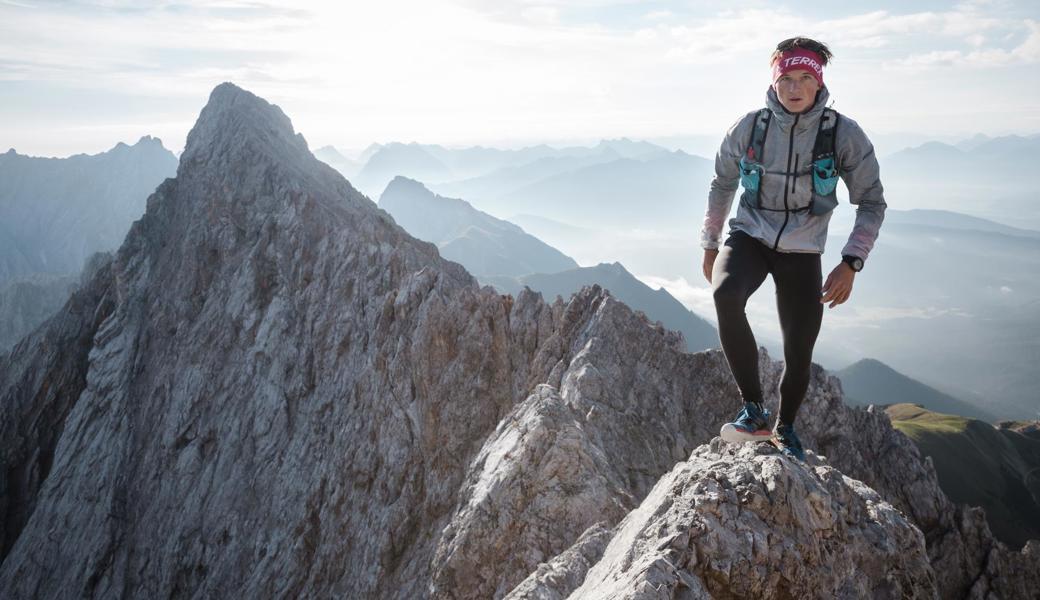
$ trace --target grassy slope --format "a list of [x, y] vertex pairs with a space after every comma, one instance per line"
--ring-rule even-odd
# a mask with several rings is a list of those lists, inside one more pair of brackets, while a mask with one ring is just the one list
[[992, 530], [999, 539], [1017, 548], [1030, 539], [1040, 539], [1040, 438], [1020, 432], [1014, 427], [998, 428], [978, 420], [932, 412], [912, 404], [895, 404], [885, 408], [894, 426], [913, 440], [924, 455], [931, 456], [944, 491], [954, 502], [983, 507]]

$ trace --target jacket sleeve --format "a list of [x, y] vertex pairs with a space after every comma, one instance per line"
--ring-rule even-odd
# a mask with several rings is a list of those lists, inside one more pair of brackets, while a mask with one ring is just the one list
[[720, 246], [722, 230], [726, 219], [730, 212], [740, 176], [739, 165], [740, 158], [744, 151], [750, 125], [756, 113], [750, 113], [736, 122], [728, 131], [715, 158], [715, 174], [711, 182], [703, 225], [701, 232], [701, 247], [705, 249], [716, 249]]
[[855, 223], [848, 240], [842, 251], [842, 255], [851, 255], [866, 260], [878, 236], [887, 205], [884, 199], [883, 189], [880, 179], [880, 169], [872, 144], [858, 124], [850, 119], [843, 117], [838, 132], [840, 174], [848, 189], [850, 203], [857, 206]]

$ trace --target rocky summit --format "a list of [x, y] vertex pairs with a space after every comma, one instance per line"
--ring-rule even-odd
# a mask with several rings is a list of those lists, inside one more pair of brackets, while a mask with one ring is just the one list
[[[1040, 585], [1040, 542], [1014, 552], [993, 539], [979, 510], [955, 506], [940, 491], [932, 466], [880, 411], [844, 407], [838, 382], [817, 368], [800, 419], [803, 439], [816, 454], [798, 464], [762, 448], [729, 448], [712, 438], [738, 405], [737, 392], [721, 352], [687, 353], [681, 336], [648, 321], [595, 285], [549, 305], [531, 291], [502, 296], [404, 231], [332, 169], [315, 159], [280, 109], [229, 83], [216, 87], [190, 135], [176, 175], [158, 187], [117, 253], [93, 258], [78, 289], [59, 312], [0, 360], [0, 499], [2, 546], [0, 598], [245, 597], [440, 598], [1029, 597]], [[775, 398], [781, 366], [762, 354], [763, 387]]]

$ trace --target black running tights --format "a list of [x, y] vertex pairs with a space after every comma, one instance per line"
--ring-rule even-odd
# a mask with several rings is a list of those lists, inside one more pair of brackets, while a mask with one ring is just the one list
[[820, 301], [822, 284], [821, 257], [819, 253], [787, 253], [775, 251], [760, 241], [741, 231], [731, 231], [715, 261], [712, 274], [712, 286], [722, 347], [744, 401], [763, 402], [758, 366], [758, 347], [746, 317], [745, 309], [747, 301], [763, 282], [767, 274], [771, 274], [775, 283], [779, 318], [783, 340], [785, 365], [780, 386], [780, 421], [792, 426], [808, 387], [812, 352], [822, 323], [823, 305]]

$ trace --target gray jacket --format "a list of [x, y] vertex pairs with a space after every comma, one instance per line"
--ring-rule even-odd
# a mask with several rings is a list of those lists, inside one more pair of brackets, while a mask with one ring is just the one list
[[[735, 217], [729, 221], [730, 230], [741, 230], [780, 252], [824, 252], [828, 225], [832, 212], [817, 216], [806, 211], [786, 212], [782, 208], [794, 209], [808, 206], [813, 196], [813, 178], [811, 172], [814, 145], [820, 118], [829, 99], [827, 87], [820, 88], [815, 105], [808, 112], [797, 115], [786, 112], [771, 86], [767, 93], [767, 106], [773, 113], [765, 139], [763, 163], [765, 172], [761, 179], [759, 200], [763, 208], [781, 210], [765, 211], [740, 203]], [[878, 235], [886, 207], [873, 146], [858, 124], [841, 114], [837, 124], [835, 147], [840, 176], [848, 188], [850, 202], [857, 206], [855, 225], [841, 254], [866, 259]], [[717, 155], [701, 237], [701, 248], [710, 249], [719, 248], [724, 220], [729, 214], [740, 177], [739, 161], [747, 150], [757, 110], [748, 113], [730, 128]]]

